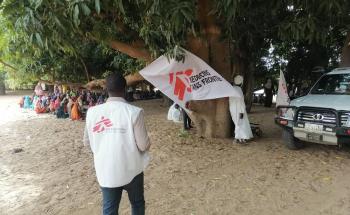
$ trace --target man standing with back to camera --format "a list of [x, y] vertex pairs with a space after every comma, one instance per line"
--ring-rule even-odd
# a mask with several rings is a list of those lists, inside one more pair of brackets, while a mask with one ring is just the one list
[[132, 215], [145, 215], [144, 186], [144, 177], [143, 172], [149, 161], [148, 151], [150, 146], [149, 138], [145, 127], [143, 110], [127, 103], [124, 99], [126, 84], [125, 78], [121, 75], [117, 73], [107, 77], [106, 82], [106, 86], [109, 96], [106, 103], [90, 108], [87, 113], [84, 137], [84, 145], [89, 144], [93, 153], [96, 175], [102, 192], [103, 200], [103, 215], [118, 214], [118, 210], [123, 190], [126, 190], [132, 207]]

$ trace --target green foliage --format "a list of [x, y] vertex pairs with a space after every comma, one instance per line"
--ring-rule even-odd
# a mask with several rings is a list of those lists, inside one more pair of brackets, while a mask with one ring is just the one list
[[76, 81], [86, 81], [84, 68], [79, 62], [86, 61], [92, 76], [98, 79], [107, 69], [118, 69], [127, 74], [137, 71], [145, 65], [144, 61], [136, 60], [108, 48], [108, 41], [117, 40], [129, 43], [141, 39], [154, 56], [165, 53], [171, 57], [182, 55], [181, 49], [175, 48], [185, 44], [188, 28], [194, 29], [194, 1], [185, 0], [179, 1], [132, 1], [112, 0], [108, 1], [88, 0], [63, 1], [59, 0], [28, 0], [24, 1], [6, 0], [0, 6], [1, 13], [8, 24], [7, 28], [11, 29], [13, 35], [7, 43], [11, 49], [15, 51], [18, 58], [12, 55], [12, 61], [16, 64], [23, 75], [32, 77], [41, 78], [46, 74], [45, 78]]
[[[22, 74], [30, 79], [36, 78], [57, 79], [71, 81], [86, 81], [85, 65], [90, 75], [94, 78], [100, 78], [106, 71], [115, 69], [120, 70], [127, 74], [138, 70], [144, 66], [145, 62], [131, 58], [124, 54], [112, 50], [108, 45], [110, 41], [119, 41], [129, 44], [135, 44], [151, 53], [154, 58], [162, 54], [181, 60], [183, 50], [179, 47], [186, 47], [189, 36], [202, 36], [200, 20], [196, 17], [199, 5], [204, 1], [194, 0], [77, 0], [66, 1], [58, 0], [6, 0], [0, 2], [0, 59], [5, 59], [16, 66], [19, 71], [10, 73]], [[289, 60], [298, 59], [291, 50], [301, 46], [303, 50], [311, 50], [315, 43], [321, 49], [326, 49], [326, 59], [335, 62], [349, 25], [350, 4], [348, 0], [244, 0], [218, 0], [213, 2], [211, 13], [217, 16], [217, 24], [222, 31], [222, 39], [228, 39], [235, 60], [251, 62], [259, 69], [277, 71], [280, 66], [280, 59]], [[272, 65], [264, 68], [262, 57], [275, 58]], [[268, 52], [272, 44], [276, 48], [273, 53]], [[310, 64], [306, 69], [315, 65]]]
[[289, 0], [284, 7], [286, 17], [278, 24], [280, 39], [291, 40], [304, 40], [311, 44], [311, 43], [316, 42], [322, 44], [328, 44], [333, 43], [334, 36], [335, 37], [346, 34], [349, 28], [349, 24], [350, 18], [349, 14], [350, 8], [350, 3], [346, 0], [313, 0], [309, 1], [295, 0]]
[[[237, 52], [247, 60], [254, 61], [256, 66], [255, 78], [261, 82], [265, 81], [265, 77], [270, 76], [278, 75], [280, 70], [287, 71], [287, 77], [290, 82], [299, 82], [307, 77], [311, 80], [313, 79], [312, 71], [314, 67], [321, 66], [327, 69], [337, 66], [345, 37], [349, 31], [350, 15], [350, 2], [346, 0], [288, 0], [284, 1], [276, 0], [267, 1], [261, 0], [248, 0], [244, 1], [236, 0], [218, 0], [214, 11], [221, 19], [225, 24], [223, 26], [225, 37], [231, 41], [235, 54]], [[269, 53], [271, 45], [275, 48]]]
[[25, 32], [24, 38], [22, 38], [25, 42], [35, 46], [40, 49], [45, 49], [50, 50], [58, 48], [67, 51], [76, 51], [71, 39], [78, 36], [88, 39], [94, 38], [102, 41], [117, 40], [130, 42], [141, 38], [152, 52], [155, 56], [168, 51], [178, 45], [183, 45], [187, 37], [188, 29], [193, 29], [195, 20], [195, 1], [191, 0], [149, 1], [151, 0], [135, 1], [109, 0], [110, 1], [88, 0], [62, 1], [61, 0], [23, 1], [7, 0], [2, 5], [4, 16], [11, 22], [16, 30], [20, 30]]
[[226, 35], [236, 41], [240, 41], [243, 37], [248, 37], [248, 43], [253, 41], [254, 37], [263, 37], [269, 39], [275, 39], [293, 41], [305, 41], [311, 44], [314, 42], [325, 44], [328, 42], [332, 42], [332, 38], [345, 33], [349, 30], [350, 16], [349, 17], [350, 7], [350, 2], [347, 0], [290, 0], [283, 1], [277, 0], [266, 1], [262, 0], [248, 0], [244, 1], [238, 0], [217, 0], [215, 11], [225, 22], [224, 28], [226, 31]]

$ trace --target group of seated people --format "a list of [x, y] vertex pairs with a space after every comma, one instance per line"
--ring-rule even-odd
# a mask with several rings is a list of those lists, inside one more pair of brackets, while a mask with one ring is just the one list
[[84, 119], [88, 108], [105, 102], [108, 96], [104, 93], [97, 93], [89, 91], [84, 90], [80, 91], [75, 91], [71, 90], [64, 93], [57, 91], [50, 93], [43, 92], [39, 94], [35, 93], [31, 96], [26, 96], [22, 97], [19, 103], [20, 107], [26, 109], [30, 109], [34, 110], [37, 114], [46, 113], [51, 113], [55, 114], [57, 118], [68, 118], [72, 120], [77, 120]]
[[[75, 120], [84, 119], [88, 108], [103, 103], [107, 100], [108, 96], [106, 92], [98, 92], [86, 90], [70, 90], [65, 86], [55, 85], [52, 92], [45, 91], [45, 84], [38, 83], [35, 88], [34, 92], [32, 96], [25, 96], [21, 98], [19, 104], [21, 108], [34, 110], [37, 114], [46, 113], [51, 113], [55, 114], [59, 118], [69, 118]], [[161, 98], [162, 96], [159, 90], [137, 90], [132, 87], [128, 87], [126, 95], [126, 100], [130, 102], [137, 100], [143, 100], [148, 99]]]
[[142, 100], [157, 99], [162, 98], [161, 92], [158, 90], [153, 90], [155, 89], [147, 90], [149, 89], [144, 90], [134, 89], [133, 87], [129, 87], [127, 90], [126, 95], [126, 100], [130, 102], [137, 100]]

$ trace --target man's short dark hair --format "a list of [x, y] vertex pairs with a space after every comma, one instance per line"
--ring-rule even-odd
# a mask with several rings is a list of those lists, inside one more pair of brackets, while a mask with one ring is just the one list
[[121, 93], [125, 91], [126, 85], [126, 80], [122, 74], [118, 73], [114, 73], [110, 75], [106, 78], [106, 88], [109, 93]]

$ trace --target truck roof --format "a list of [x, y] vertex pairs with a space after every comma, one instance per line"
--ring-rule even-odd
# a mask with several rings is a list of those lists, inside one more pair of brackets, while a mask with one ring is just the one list
[[341, 68], [337, 68], [326, 74], [332, 74], [330, 75], [335, 74], [350, 74], [350, 67], [345, 67]]

